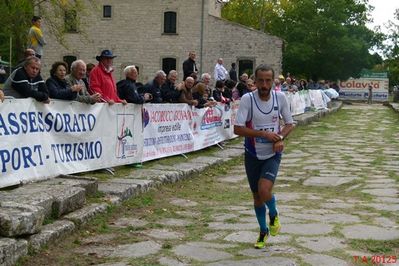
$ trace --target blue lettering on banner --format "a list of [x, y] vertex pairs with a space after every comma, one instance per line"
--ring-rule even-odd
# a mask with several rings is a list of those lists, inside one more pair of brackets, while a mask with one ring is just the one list
[[75, 143], [55, 144], [51, 144], [51, 149], [53, 153], [54, 159], [54, 163], [61, 163], [78, 161], [87, 160], [98, 159], [101, 157], [103, 148], [102, 149], [102, 144], [99, 140], [95, 142]]
[[20, 113], [8, 113], [8, 115], [0, 114], [0, 136], [14, 135], [41, 132], [48, 132], [53, 131], [59, 133], [69, 133], [93, 131], [96, 123], [96, 117], [92, 114], [87, 114], [49, 113], [45, 114], [41, 112], [22, 112]]
[[27, 168], [34, 167], [38, 165], [43, 165], [42, 149], [42, 145], [34, 145], [33, 148], [25, 146], [19, 148], [15, 148], [11, 150], [0, 150], [0, 154], [1, 172], [6, 172], [9, 170], [18, 170], [22, 167], [26, 169]]

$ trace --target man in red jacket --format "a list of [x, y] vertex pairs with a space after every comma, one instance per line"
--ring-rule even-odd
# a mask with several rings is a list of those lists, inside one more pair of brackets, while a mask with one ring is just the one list
[[93, 94], [97, 93], [101, 94], [101, 100], [110, 104], [119, 103], [127, 104], [126, 100], [123, 100], [118, 97], [116, 88], [116, 84], [112, 74], [114, 70], [113, 65], [113, 58], [117, 57], [114, 56], [110, 50], [103, 50], [99, 56], [96, 56], [97, 61], [99, 61], [98, 65], [90, 72], [90, 85], [91, 93]]

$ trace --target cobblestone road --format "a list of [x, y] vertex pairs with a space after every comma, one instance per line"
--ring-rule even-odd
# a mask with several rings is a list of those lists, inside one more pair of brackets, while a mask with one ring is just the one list
[[65, 241], [27, 261], [27, 265], [41, 264], [54, 265], [92, 264], [97, 265], [335, 265], [370, 265], [374, 264], [398, 265], [399, 249], [399, 116], [391, 110], [380, 105], [344, 105], [338, 113], [302, 128], [298, 128], [289, 140], [275, 188], [282, 225], [280, 236], [270, 238], [267, 247], [261, 251], [251, 248], [257, 236], [258, 225], [254, 213], [241, 159], [214, 170], [216, 177], [209, 171], [199, 177], [163, 187], [159, 192], [153, 191], [127, 203], [104, 220], [100, 220]]

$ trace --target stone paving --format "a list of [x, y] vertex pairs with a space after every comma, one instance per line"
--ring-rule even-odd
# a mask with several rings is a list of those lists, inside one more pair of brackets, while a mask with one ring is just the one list
[[[385, 262], [377, 265], [399, 265], [393, 256], [399, 257], [399, 138], [398, 129], [399, 117], [384, 106], [355, 104], [344, 106], [341, 112], [345, 112], [344, 119], [334, 124], [329, 120], [311, 123], [297, 139], [290, 139], [281, 166], [275, 189], [282, 228], [278, 236], [269, 238], [266, 249], [258, 250], [251, 248], [258, 234], [258, 226], [249, 196], [238, 204], [227, 204], [215, 196], [210, 200], [176, 194], [172, 197], [165, 196], [164, 201], [178, 209], [169, 217], [155, 221], [134, 212], [109, 221], [109, 227], [114, 230], [130, 230], [128, 239], [121, 240], [117, 231], [108, 232], [79, 240], [82, 245], [69, 251], [71, 256], [95, 257], [100, 263], [89, 263], [99, 265], [275, 265], [366, 265], [361, 259], [366, 260], [371, 266], [372, 258], [384, 256]], [[215, 177], [216, 182], [240, 194], [249, 192], [243, 166], [235, 165], [228, 174]], [[389, 241], [392, 248], [388, 251], [371, 248], [383, 245]], [[193, 238], [196, 226], [207, 228]], [[168, 212], [168, 209], [155, 210], [151, 212]]]

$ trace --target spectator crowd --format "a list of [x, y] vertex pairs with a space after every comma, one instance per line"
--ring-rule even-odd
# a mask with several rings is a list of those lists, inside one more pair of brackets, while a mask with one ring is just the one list
[[[9, 98], [24, 98], [31, 97], [46, 104], [52, 99], [70, 100], [91, 104], [99, 102], [105, 102], [109, 104], [120, 103], [124, 104], [131, 103], [139, 104], [148, 103], [184, 103], [199, 108], [214, 106], [217, 102], [226, 103], [240, 99], [244, 94], [255, 90], [254, 79], [253, 75], [249, 76], [246, 72], [237, 77], [236, 64], [232, 63], [229, 71], [223, 66], [223, 58], [218, 58], [214, 68], [213, 79], [211, 73], [203, 73], [199, 75], [195, 59], [196, 55], [194, 51], [190, 51], [187, 59], [183, 63], [183, 81], [178, 82], [178, 71], [172, 70], [167, 74], [162, 70], [157, 71], [152, 79], [145, 84], [138, 82], [139, 71], [134, 65], [127, 66], [123, 71], [124, 79], [116, 82], [112, 73], [114, 71], [113, 60], [116, 56], [109, 50], [103, 50], [100, 55], [96, 56], [97, 64], [87, 64], [81, 59], [74, 61], [70, 67], [64, 62], [53, 62], [50, 72], [50, 77], [44, 81], [41, 75], [41, 60], [32, 48], [28, 48], [25, 52], [25, 58], [18, 64], [16, 69], [12, 72], [4, 84], [3, 91], [0, 90], [0, 99]], [[332, 89], [339, 91], [337, 84], [322, 80], [315, 82], [311, 80], [297, 79], [288, 73], [286, 78], [281, 74], [274, 81], [274, 90], [278, 91], [294, 93], [301, 90]]]
[[[32, 25], [28, 33], [28, 47], [25, 51], [23, 60], [18, 63], [15, 70], [9, 76], [0, 92], [1, 102], [5, 97], [12, 98], [24, 98], [31, 97], [43, 103], [49, 103], [51, 99], [57, 99], [75, 101], [91, 104], [99, 102], [105, 102], [109, 104], [120, 103], [124, 104], [131, 103], [139, 104], [148, 103], [184, 103], [199, 108], [214, 106], [217, 102], [226, 103], [239, 99], [246, 93], [256, 90], [253, 74], [249, 77], [245, 72], [238, 78], [236, 63], [232, 63], [229, 71], [225, 68], [223, 58], [217, 58], [215, 66], [213, 76], [209, 73], [200, 74], [196, 63], [196, 51], [190, 51], [188, 57], [182, 64], [183, 74], [183, 81], [177, 82], [178, 73], [175, 69], [165, 73], [162, 69], [156, 72], [153, 79], [144, 84], [137, 82], [139, 73], [137, 68], [133, 65], [127, 66], [123, 71], [125, 79], [116, 82], [112, 74], [114, 70], [113, 60], [116, 56], [109, 50], [103, 50], [100, 55], [96, 56], [97, 66], [91, 63], [87, 64], [82, 60], [75, 60], [69, 67], [66, 62], [53, 62], [50, 72], [50, 76], [45, 82], [41, 75], [41, 58], [43, 54], [43, 49], [46, 44], [41, 28], [42, 18], [35, 15], [32, 19]], [[337, 84], [322, 80], [317, 83], [311, 80], [307, 81], [303, 79], [297, 80], [287, 72], [287, 77], [280, 75], [274, 81], [274, 90], [294, 93], [301, 90], [314, 89], [327, 89], [332, 88], [339, 91]]]

